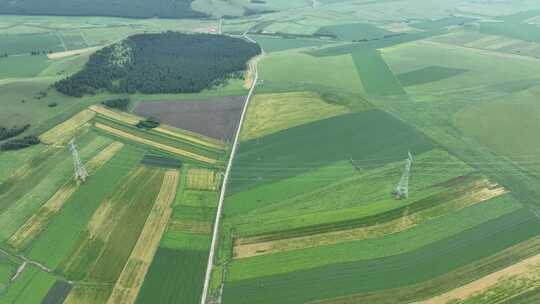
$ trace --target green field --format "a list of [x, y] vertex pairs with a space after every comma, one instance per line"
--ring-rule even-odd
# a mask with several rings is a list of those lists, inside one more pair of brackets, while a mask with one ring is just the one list
[[0, 35], [0, 47], [1, 53], [7, 53], [8, 55], [25, 54], [36, 51], [43, 52], [50, 52], [63, 51], [61, 43], [57, 36], [51, 33], [45, 34], [31, 34], [9, 35]]
[[[94, 50], [135, 34], [174, 31], [193, 33], [220, 33], [255, 41], [266, 51], [257, 62], [258, 77], [228, 181], [207, 303], [401, 304], [433, 300], [464, 285], [538, 255], [540, 251], [540, 147], [538, 143], [540, 78], [540, 4], [534, 1], [322, 0], [305, 1], [257, 0], [158, 2], [143, 0], [124, 8], [123, 1], [101, 5], [53, 2], [46, 7], [27, 1], [0, 1], [0, 12], [7, 6], [70, 15], [78, 9], [92, 12], [87, 16], [3, 15], [0, 21], [0, 99], [0, 127], [32, 124], [21, 136], [41, 134], [83, 110], [108, 99], [130, 97], [129, 112], [140, 102], [184, 102], [222, 96], [246, 96], [242, 72], [233, 80], [196, 94], [113, 94], [101, 92], [81, 98], [63, 96], [51, 85], [81, 70]], [[46, 219], [43, 228], [16, 249], [8, 239], [34, 214], [67, 182], [72, 183], [73, 161], [65, 144], [43, 145], [0, 154], [0, 303], [83, 304], [107, 304], [110, 295], [125, 287], [137, 303], [200, 303], [221, 186], [214, 186], [211, 178], [222, 179], [231, 144], [204, 145], [205, 137], [190, 133], [194, 140], [160, 131], [137, 129], [133, 124], [99, 114], [74, 134], [84, 164], [116, 140], [124, 145]], [[539, 264], [517, 275], [473, 285], [474, 294], [444, 304], [537, 303], [540, 298]], [[153, 240], [144, 253], [132, 250], [150, 226], [145, 226], [169, 168], [144, 164], [148, 155], [171, 158], [180, 175], [173, 203]], [[193, 183], [196, 168], [211, 170], [197, 182], [212, 184], [213, 192]], [[397, 199], [396, 190], [399, 181], [408, 181], [408, 194]], [[44, 266], [29, 262], [16, 279], [9, 281], [26, 258]], [[136, 273], [135, 280], [118, 281], [122, 271]], [[78, 55], [45, 53], [91, 48]], [[408, 151], [413, 155], [409, 175], [405, 174]], [[134, 262], [134, 255], [147, 255]], [[131, 19], [103, 15], [139, 17]]]
[[[408, 149], [416, 155], [433, 148], [432, 142], [421, 134], [385, 113], [377, 110], [369, 110], [361, 112], [343, 115], [310, 123], [272, 134], [256, 140], [248, 141], [242, 144], [236, 159], [236, 164], [231, 176], [230, 193], [235, 193], [262, 184], [274, 182], [306, 172], [338, 161], [347, 160], [351, 158], [362, 163], [368, 160], [374, 160], [362, 166], [367, 169], [402, 159]], [[361, 133], [357, 131], [366, 128], [374, 128], [372, 132]], [[381, 147], [387, 147], [387, 142], [392, 142], [393, 146], [381, 151]], [[370, 146], [365, 145], [366, 140], [371, 142]]]
[[403, 86], [409, 86], [425, 84], [426, 83], [439, 81], [448, 78], [459, 75], [466, 72], [468, 70], [460, 69], [456, 69], [448, 68], [440, 66], [432, 66], [397, 75], [396, 77]]
[[380, 54], [377, 50], [362, 50], [352, 53], [352, 57], [366, 93], [372, 95], [386, 96], [405, 95], [405, 92], [396, 78]]
[[167, 303], [197, 303], [200, 299], [202, 288], [202, 283], [204, 279], [204, 272], [207, 260], [207, 254], [206, 250], [200, 251], [196, 250], [160, 248], [157, 253], [147, 275], [143, 286], [137, 299], [136, 303]]
[[44, 264], [54, 268], [69, 254], [86, 226], [92, 215], [104, 198], [116, 189], [132, 168], [139, 162], [142, 157], [142, 151], [130, 147], [126, 147], [119, 152], [115, 157], [102, 168], [70, 198], [60, 212], [47, 227], [47, 229], [32, 243], [27, 256], [43, 262]]
[[292, 49], [304, 48], [319, 47], [329, 43], [322, 40], [314, 39], [290, 38], [285, 38], [269, 36], [259, 35], [252, 35], [252, 37], [262, 48], [266, 53], [270, 53], [275, 52], [284, 51]]
[[46, 56], [42, 55], [37, 56], [27, 55], [23, 55], [19, 56], [13, 56], [6, 58], [0, 58], [0, 79], [5, 78], [33, 77], [38, 75], [43, 70], [49, 66], [49, 62]]
[[33, 266], [26, 266], [28, 267], [15, 282], [11, 284], [7, 290], [0, 294], [0, 300], [2, 303], [27, 304], [37, 304], [42, 303], [42, 300], [46, 295], [50, 287], [52, 287], [55, 281], [55, 279], [53, 275], [46, 273]]
[[[0, 197], [4, 203], [0, 209], [0, 225], [2, 232], [0, 239], [5, 240], [21, 225], [64, 184], [71, 178], [73, 167], [72, 161], [68, 157], [70, 152], [66, 149], [56, 149], [52, 148], [45, 152], [41, 155], [33, 159], [29, 168], [23, 168], [22, 177], [18, 175], [14, 176], [2, 184], [2, 193]], [[79, 142], [81, 159], [84, 161], [88, 160], [107, 144], [111, 142], [109, 139], [97, 136], [95, 133], [88, 133], [80, 137]]]
[[363, 41], [379, 39], [384, 37], [388, 35], [392, 35], [393, 33], [377, 27], [367, 23], [354, 23], [352, 24], [343, 24], [328, 26], [321, 27], [317, 34], [326, 35], [333, 35], [339, 39], [347, 41], [357, 40], [361, 40]]
[[375, 259], [351, 263], [338, 264], [280, 275], [263, 277], [250, 280], [242, 280], [225, 285], [224, 300], [236, 303], [251, 303], [255, 298], [258, 303], [297, 303], [301, 301], [338, 297], [349, 294], [367, 292], [404, 286], [426, 280], [442, 274], [512, 245], [518, 242], [526, 240], [540, 233], [540, 225], [527, 210], [522, 209], [449, 238], [438, 241], [409, 253], [380, 259]]

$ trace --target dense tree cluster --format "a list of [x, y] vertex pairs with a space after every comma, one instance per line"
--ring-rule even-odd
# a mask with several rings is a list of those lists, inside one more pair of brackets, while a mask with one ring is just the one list
[[0, 0], [0, 14], [7, 14], [37, 15], [86, 16], [111, 16], [141, 18], [157, 17], [166, 18], [206, 18], [207, 15], [193, 10], [191, 7], [192, 0], [117, 0], [113, 1], [107, 0], [21, 0], [14, 1], [10, 0]]
[[14, 126], [9, 128], [3, 127], [0, 126], [0, 141], [3, 140], [13, 137], [14, 137], [22, 133], [27, 130], [30, 126], [30, 124], [26, 124], [26, 125], [20, 127]]
[[173, 32], [167, 32], [158, 34], [141, 34], [132, 36], [126, 40], [101, 50], [92, 55], [83, 70], [54, 84], [57, 90], [67, 95], [80, 97], [86, 94], [93, 94], [99, 91], [104, 90], [116, 93], [133, 93], [137, 92], [149, 94], [158, 93], [195, 93], [224, 82], [229, 78], [246, 68], [247, 61], [261, 52], [260, 47], [256, 44], [248, 42], [243, 39], [220, 35], [202, 34], [188, 34]]
[[39, 138], [35, 136], [24, 136], [26, 137], [8, 140], [1, 144], [0, 147], [0, 151], [19, 150], [30, 146], [39, 144], [40, 142]]
[[151, 117], [144, 120], [142, 120], [137, 123], [136, 127], [143, 129], [149, 130], [157, 127], [161, 124], [160, 123], [157, 119]]
[[123, 110], [127, 110], [127, 108], [130, 102], [130, 99], [128, 98], [117, 98], [119, 99], [113, 99], [104, 101], [101, 103], [107, 107]]

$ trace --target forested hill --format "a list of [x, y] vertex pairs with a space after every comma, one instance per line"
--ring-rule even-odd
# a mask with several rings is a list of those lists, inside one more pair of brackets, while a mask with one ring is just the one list
[[195, 93], [222, 83], [239, 72], [245, 70], [247, 61], [261, 52], [260, 47], [256, 44], [248, 42], [242, 39], [222, 35], [200, 34], [187, 34], [175, 32], [167, 32], [158, 34], [141, 34], [132, 36], [125, 40], [100, 50], [91, 56], [83, 69], [79, 72], [54, 84], [57, 90], [67, 95], [78, 96], [95, 93], [102, 90], [121, 93], [131, 93], [138, 92], [150, 94], [155, 93]]
[[140, 18], [156, 17], [167, 18], [203, 18], [207, 17], [205, 14], [192, 10], [191, 5], [192, 0], [86, 0], [19, 0], [15, 1], [9, 0], [0, 0], [0, 14], [42, 15], [90, 16], [110, 16]]

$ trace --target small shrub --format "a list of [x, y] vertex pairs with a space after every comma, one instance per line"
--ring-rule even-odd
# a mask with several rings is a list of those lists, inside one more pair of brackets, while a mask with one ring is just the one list
[[126, 110], [130, 102], [130, 99], [128, 98], [121, 98], [117, 99], [107, 100], [103, 102], [102, 103], [102, 104], [109, 108], [114, 108], [122, 110]]
[[140, 123], [137, 123], [136, 127], [147, 130], [155, 128], [159, 126], [160, 124], [160, 123], [157, 119], [150, 117], [145, 120], [141, 121], [138, 122]]

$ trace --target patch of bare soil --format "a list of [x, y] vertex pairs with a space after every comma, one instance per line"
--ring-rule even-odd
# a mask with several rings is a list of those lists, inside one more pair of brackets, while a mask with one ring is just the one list
[[202, 100], [192, 100], [173, 102], [140, 102], [133, 111], [138, 115], [148, 117], [154, 117], [158, 119], [162, 122], [176, 127], [205, 135], [217, 139], [227, 141], [232, 141], [236, 132], [245, 100], [245, 96], [228, 96], [224, 97], [212, 97]]

